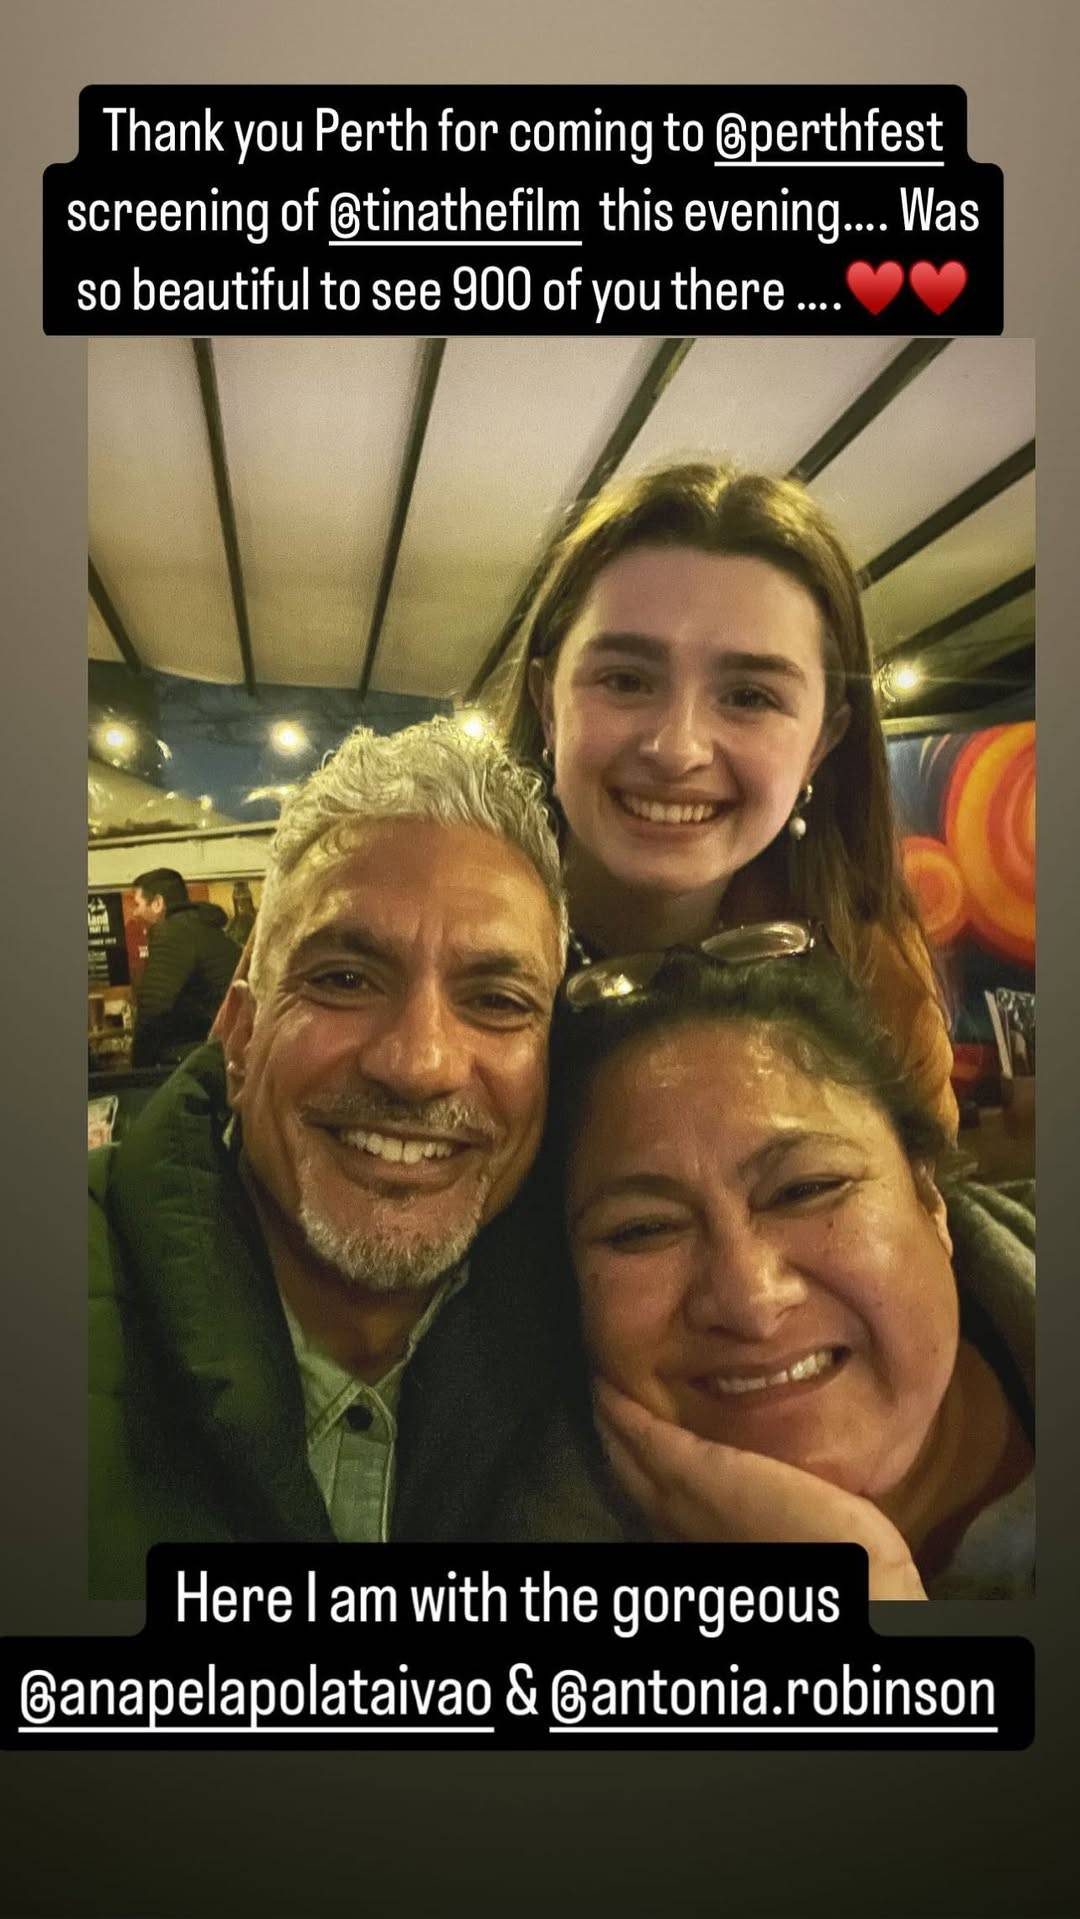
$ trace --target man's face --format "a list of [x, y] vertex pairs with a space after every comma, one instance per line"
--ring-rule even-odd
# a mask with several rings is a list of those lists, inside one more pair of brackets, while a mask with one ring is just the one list
[[515, 848], [478, 828], [404, 820], [360, 825], [342, 850], [313, 847], [280, 896], [257, 1003], [247, 994], [229, 1041], [230, 1098], [241, 1119], [245, 1157], [257, 1184], [285, 1222], [297, 1225], [316, 1256], [361, 1285], [382, 1290], [425, 1286], [460, 1258], [480, 1227], [508, 1204], [533, 1160], [545, 1113], [548, 1025], [560, 971], [555, 912], [532, 865]]
[[163, 897], [159, 895], [149, 897], [137, 886], [134, 890], [134, 909], [136, 916], [148, 926], [156, 924], [163, 916], [165, 909], [165, 903]]

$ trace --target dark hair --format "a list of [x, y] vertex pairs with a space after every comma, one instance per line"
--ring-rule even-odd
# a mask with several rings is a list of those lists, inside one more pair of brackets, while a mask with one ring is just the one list
[[[856, 575], [838, 536], [810, 494], [798, 483], [706, 462], [671, 466], [605, 488], [558, 543], [526, 619], [513, 657], [496, 670], [481, 696], [513, 752], [538, 767], [544, 740], [527, 681], [532, 660], [553, 663], [598, 574], [621, 555], [644, 546], [684, 546], [711, 554], [759, 558], [790, 576], [812, 596], [824, 621], [827, 716], [846, 702], [851, 712], [846, 732], [815, 772], [811, 827], [785, 877], [786, 912], [824, 921], [835, 946], [853, 972], [867, 958], [859, 927], [872, 922], [886, 928], [909, 959], [919, 919], [900, 869], [883, 735], [875, 701], [871, 657]], [[782, 850], [767, 849], [764, 859], [782, 857]]]
[[946, 1135], [895, 1058], [892, 1045], [864, 995], [856, 989], [835, 957], [819, 947], [808, 954], [739, 965], [717, 964], [696, 953], [673, 949], [648, 990], [625, 998], [613, 997], [574, 1012], [561, 999], [553, 1028], [551, 1145], [556, 1153], [569, 1150], [580, 1125], [590, 1084], [601, 1065], [624, 1046], [693, 1024], [723, 1024], [764, 1027], [799, 1071], [861, 1092], [884, 1113], [909, 1159], [935, 1164], [947, 1149]]
[[141, 891], [148, 902], [159, 896], [164, 899], [166, 909], [170, 910], [188, 901], [189, 896], [185, 881], [175, 869], [159, 868], [150, 870], [134, 878], [133, 887]]

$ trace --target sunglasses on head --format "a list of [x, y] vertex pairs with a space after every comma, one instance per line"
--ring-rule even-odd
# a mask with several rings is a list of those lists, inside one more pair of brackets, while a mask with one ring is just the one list
[[741, 965], [807, 954], [824, 938], [822, 930], [800, 921], [773, 921], [736, 926], [717, 933], [695, 946], [670, 948], [612, 958], [584, 966], [568, 978], [563, 989], [564, 1002], [572, 1011], [581, 1011], [611, 1000], [623, 1000], [646, 994], [672, 956], [689, 954], [719, 965]]

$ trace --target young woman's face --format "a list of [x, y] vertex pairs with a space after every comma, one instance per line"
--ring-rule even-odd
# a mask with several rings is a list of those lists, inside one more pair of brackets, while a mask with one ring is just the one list
[[550, 678], [538, 668], [533, 679], [554, 761], [556, 792], [577, 848], [622, 884], [670, 894], [702, 892], [746, 866], [776, 837], [793, 811], [800, 790], [843, 726], [845, 717], [826, 723], [822, 620], [813, 598], [802, 586], [764, 560], [707, 554], [694, 548], [652, 546], [629, 551], [601, 571], [561, 648]]
[[569, 1225], [591, 1359], [599, 1374], [655, 1413], [704, 1437], [793, 1463], [848, 1491], [875, 1498], [895, 1487], [911, 1465], [930, 1429], [956, 1363], [958, 1308], [943, 1204], [928, 1177], [913, 1172], [886, 1118], [864, 1095], [798, 1071], [761, 1026], [697, 1024], [628, 1044], [601, 1067], [591, 1086], [569, 1180]]

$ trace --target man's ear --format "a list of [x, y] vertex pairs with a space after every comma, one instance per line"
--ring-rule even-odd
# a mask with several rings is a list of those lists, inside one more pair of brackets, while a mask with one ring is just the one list
[[553, 721], [550, 680], [543, 661], [535, 659], [529, 663], [527, 671], [527, 682], [529, 694], [539, 714], [547, 748], [553, 747]]
[[231, 1106], [237, 1107], [243, 1092], [247, 1050], [252, 1035], [257, 1005], [248, 980], [234, 978], [215, 1022], [213, 1035], [222, 1045], [225, 1057], [227, 1095]]
[[936, 1183], [932, 1168], [925, 1162], [917, 1162], [911, 1167], [918, 1198], [931, 1220], [940, 1243], [951, 1261], [953, 1255], [953, 1243], [948, 1224], [946, 1203]]
[[807, 770], [807, 778], [812, 777], [828, 755], [840, 742], [846, 733], [851, 719], [851, 710], [849, 704], [844, 700], [825, 721]]

